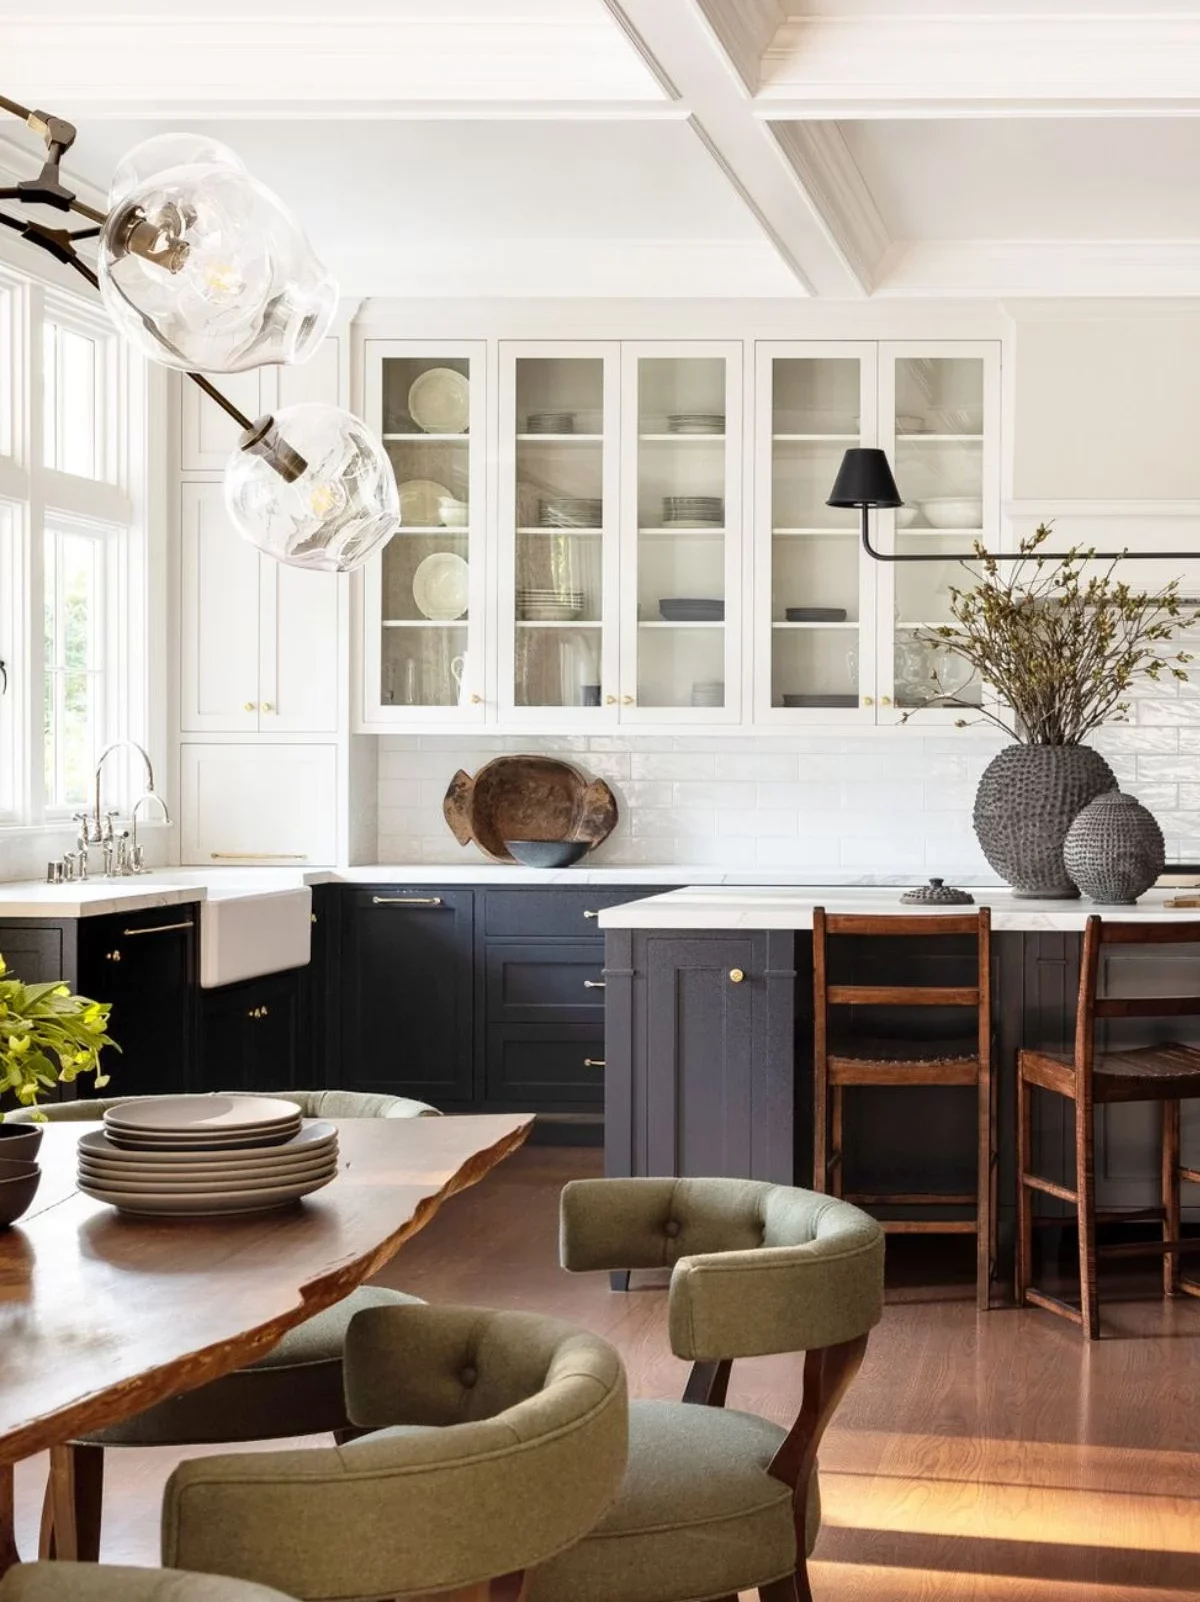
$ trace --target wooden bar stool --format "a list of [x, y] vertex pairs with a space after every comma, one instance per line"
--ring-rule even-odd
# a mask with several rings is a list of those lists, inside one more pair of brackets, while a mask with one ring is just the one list
[[[1023, 1049], [1018, 1055], [1018, 1209], [1016, 1295], [1017, 1304], [1034, 1304], [1080, 1324], [1088, 1340], [1100, 1337], [1096, 1263], [1099, 1256], [1163, 1255], [1164, 1295], [1200, 1295], [1200, 1283], [1181, 1278], [1180, 1254], [1200, 1250], [1200, 1240], [1180, 1239], [1181, 1182], [1200, 1184], [1200, 1171], [1183, 1165], [1180, 1150], [1180, 1101], [1200, 1096], [1200, 1046], [1170, 1042], [1096, 1053], [1096, 1020], [1200, 1017], [1200, 995], [1111, 998], [1097, 998], [1100, 957], [1103, 946], [1200, 944], [1200, 921], [1176, 924], [1109, 922], [1092, 915], [1085, 926], [1073, 1055]], [[1095, 1105], [1158, 1100], [1162, 1111], [1160, 1207], [1096, 1214], [1094, 1112]], [[1032, 1286], [1032, 1193], [1038, 1191], [1075, 1205], [1079, 1240], [1080, 1303], [1078, 1307]], [[1075, 1189], [1051, 1181], [1031, 1172], [1033, 1086], [1075, 1103]], [[1097, 1216], [1110, 1220], [1161, 1220], [1163, 1240], [1096, 1247]]]
[[[976, 1235], [977, 1305], [987, 1309], [996, 1255], [996, 1121], [991, 1059], [990, 911], [944, 915], [829, 915], [819, 907], [814, 910], [814, 1148], [813, 1187], [866, 1207], [974, 1208], [974, 1218], [891, 1217], [879, 1220], [887, 1233], [972, 1233]], [[844, 1189], [843, 1108], [845, 1088], [855, 1086], [974, 1086], [977, 1101], [976, 1184], [973, 1192], [857, 1192]], [[974, 938], [977, 973], [973, 985], [882, 985], [829, 983], [829, 936], [928, 938], [963, 936]], [[964, 1036], [955, 1040], [880, 1038], [856, 1038], [833, 1024], [831, 1008], [970, 1008], [976, 1014]]]

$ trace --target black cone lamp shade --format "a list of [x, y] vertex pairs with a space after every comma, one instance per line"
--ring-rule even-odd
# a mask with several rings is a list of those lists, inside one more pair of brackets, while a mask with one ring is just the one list
[[853, 448], [846, 450], [827, 504], [836, 508], [897, 508], [904, 504], [885, 452], [878, 448]]

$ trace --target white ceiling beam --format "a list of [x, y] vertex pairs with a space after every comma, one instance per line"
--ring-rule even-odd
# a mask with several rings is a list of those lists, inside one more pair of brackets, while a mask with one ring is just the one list
[[780, 28], [763, 55], [754, 111], [764, 119], [958, 118], [1007, 116], [1200, 115], [1200, 16], [1138, 15], [1132, 5], [1127, 15], [1040, 15], [791, 17]]
[[770, 130], [755, 117], [751, 93], [698, 0], [604, 0], [607, 6], [661, 77], [690, 108], [690, 124], [793, 275], [802, 293], [842, 298], [863, 296], [870, 288], [839, 243], [833, 229]]
[[544, 108], [662, 106], [671, 99], [644, 61], [599, 10], [592, 16], [553, 20], [515, 17], [439, 19], [353, 15], [291, 19], [220, 16], [41, 19], [29, 17], [2, 23], [4, 92], [14, 99], [54, 109], [61, 115], [190, 116], [219, 104], [223, 113], [286, 105], [316, 115], [322, 106], [402, 106], [426, 116], [431, 108], [470, 105], [491, 116], [498, 107]]

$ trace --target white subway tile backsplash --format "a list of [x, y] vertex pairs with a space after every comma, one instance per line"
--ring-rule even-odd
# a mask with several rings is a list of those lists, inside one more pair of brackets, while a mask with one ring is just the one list
[[[593, 860], [611, 865], [678, 864], [764, 871], [922, 879], [933, 873], [965, 884], [995, 881], [970, 827], [978, 776], [1007, 739], [998, 732], [977, 729], [923, 731], [915, 724], [891, 731], [814, 731], [756, 736], [682, 731], [672, 737], [616, 733], [554, 737], [384, 736], [380, 741], [378, 800], [380, 811], [379, 858], [430, 863], [486, 861], [475, 848], [459, 850], [442, 819], [442, 800], [448, 780], [459, 766], [471, 773], [504, 750], [559, 754], [612, 784], [622, 813], [618, 829]], [[1200, 698], [1154, 687], [1133, 706], [1133, 721], [1108, 726], [1094, 738], [1122, 785], [1154, 811], [1164, 829], [1169, 860], [1200, 860]]]

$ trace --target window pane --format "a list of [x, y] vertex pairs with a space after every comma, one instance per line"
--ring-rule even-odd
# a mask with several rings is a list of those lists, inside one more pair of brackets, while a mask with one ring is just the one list
[[101, 663], [104, 533], [47, 529], [44, 543], [45, 643], [44, 750], [45, 800], [48, 808], [61, 809], [85, 803], [100, 741], [103, 691]]
[[85, 477], [97, 477], [96, 435], [99, 406], [97, 348], [96, 341], [72, 329], [48, 320], [43, 327], [43, 391], [44, 457], [47, 466]]

